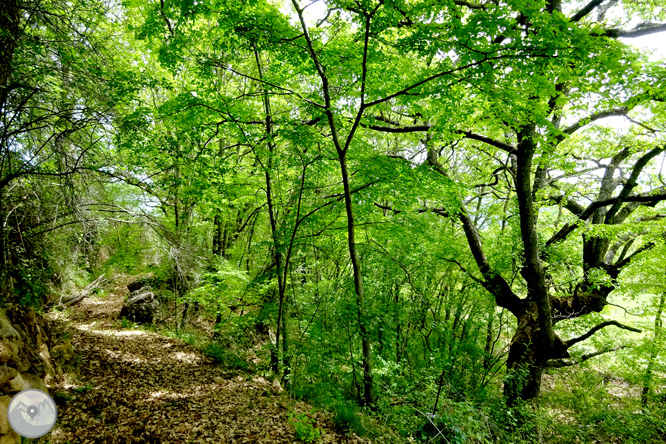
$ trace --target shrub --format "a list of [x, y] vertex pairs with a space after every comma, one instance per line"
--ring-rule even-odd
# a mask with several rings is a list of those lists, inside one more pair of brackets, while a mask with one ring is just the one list
[[311, 443], [319, 441], [322, 436], [321, 430], [315, 427], [316, 420], [302, 413], [290, 412], [288, 415], [288, 423], [294, 428], [297, 439], [304, 442]]
[[245, 370], [245, 371], [250, 370], [250, 365], [246, 359], [239, 353], [229, 349], [216, 342], [211, 342], [204, 347], [203, 350], [205, 354], [211, 357], [217, 362], [225, 367], [232, 369]]
[[338, 432], [346, 434], [353, 432], [361, 435], [363, 431], [363, 427], [359, 416], [355, 407], [352, 405], [345, 403], [339, 403], [334, 406], [334, 413], [333, 422]]
[[122, 328], [129, 329], [134, 329], [136, 325], [135, 323], [123, 316], [121, 323]]

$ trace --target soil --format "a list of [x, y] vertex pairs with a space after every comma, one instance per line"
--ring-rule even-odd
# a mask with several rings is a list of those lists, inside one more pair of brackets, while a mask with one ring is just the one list
[[316, 421], [314, 425], [322, 431], [323, 437], [319, 442], [342, 442], [357, 443], [368, 442], [355, 436], [336, 435], [328, 416], [323, 412], [311, 413], [312, 407], [303, 402], [291, 399], [265, 379], [255, 375], [229, 375], [212, 360], [193, 347], [176, 338], [169, 338], [144, 329], [123, 328], [118, 319], [128, 282], [115, 282], [116, 287], [105, 297], [87, 298], [69, 309], [69, 314], [49, 314], [57, 328], [71, 332], [71, 342], [79, 359], [78, 376], [66, 378], [48, 388], [58, 405], [58, 420], [50, 435], [43, 437], [39, 442], [66, 443], [298, 443], [294, 429], [287, 419], [290, 412], [304, 413]]

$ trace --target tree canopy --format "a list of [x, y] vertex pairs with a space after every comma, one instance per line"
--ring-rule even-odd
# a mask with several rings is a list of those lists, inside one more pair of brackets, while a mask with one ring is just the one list
[[[633, 38], [666, 33], [666, 10], [659, 2], [613, 1], [322, 0], [317, 2], [249, 0], [67, 1], [8, 0], [0, 12], [2, 51], [0, 55], [0, 263], [5, 289], [26, 301], [45, 297], [44, 285], [65, 285], [82, 268], [92, 275], [107, 269], [161, 273], [171, 284], [175, 322], [184, 328], [194, 311], [214, 318], [218, 336], [229, 327], [266, 333], [267, 368], [302, 395], [325, 380], [332, 388], [321, 396], [343, 397], [378, 412], [407, 395], [393, 380], [426, 381], [410, 402], [436, 413], [442, 397], [480, 398], [498, 384], [511, 407], [539, 398], [544, 372], [615, 356], [629, 361], [641, 355], [644, 402], [661, 371], [664, 245], [666, 70], [662, 61], [632, 45]], [[640, 317], [622, 318], [623, 305], [651, 305]], [[56, 260], [58, 250], [74, 258], [71, 265]]]

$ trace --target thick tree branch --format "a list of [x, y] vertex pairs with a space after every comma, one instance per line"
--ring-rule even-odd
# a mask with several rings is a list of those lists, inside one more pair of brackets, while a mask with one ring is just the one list
[[630, 38], [639, 37], [652, 34], [666, 31], [666, 23], [648, 23], [646, 24], [640, 25], [633, 29], [629, 30], [625, 30], [617, 28], [607, 29], [603, 32], [603, 36], [614, 38]]
[[475, 140], [480, 141], [495, 147], [503, 150], [511, 154], [516, 154], [516, 148], [509, 144], [504, 143], [488, 137], [482, 135], [467, 131], [463, 132], [463, 133], [467, 139]]
[[614, 268], [617, 270], [620, 270], [629, 264], [633, 258], [642, 253], [651, 249], [656, 245], [655, 242], [649, 242], [636, 249], [633, 253], [614, 264]]
[[554, 244], [564, 241], [579, 225], [575, 223], [567, 223], [546, 242], [545, 246], [546, 248]]
[[655, 157], [664, 152], [664, 147], [654, 148], [642, 156], [635, 164], [632, 170], [630, 177], [622, 189], [617, 198], [617, 200], [607, 212], [604, 223], [613, 225], [615, 216], [619, 209], [631, 192], [638, 184], [638, 178], [645, 166]]
[[421, 125], [405, 126], [400, 127], [398, 126], [394, 127], [374, 125], [360, 124], [365, 127], [376, 131], [392, 133], [403, 133], [422, 132], [426, 132], [431, 129], [430, 125], [426, 124]]
[[592, 0], [569, 19], [572, 22], [577, 22], [584, 18], [603, 2], [606, 0]]
[[[655, 193], [647, 193], [636, 195], [628, 196], [622, 200], [625, 202], [657, 203], [666, 200], [666, 192], [662, 192]], [[584, 212], [578, 217], [582, 220], [587, 220], [592, 214], [596, 210], [605, 206], [612, 205], [618, 201], [619, 197], [612, 198], [594, 202], [588, 206]]]
[[616, 327], [634, 332], [640, 333], [641, 330], [633, 327], [627, 326], [618, 322], [619, 321], [610, 320], [612, 321], [606, 321], [599, 324], [591, 329], [586, 333], [578, 337], [563, 342], [567, 348], [569, 348], [574, 345], [587, 339], [592, 336], [598, 331], [608, 326], [616, 326]]
[[482, 284], [495, 298], [496, 302], [499, 307], [505, 308], [518, 317], [523, 313], [524, 309], [521, 299], [516, 295], [503, 277], [492, 269], [482, 247], [480, 236], [477, 229], [465, 211], [462, 208], [458, 216], [461, 222], [471, 251], [477, 265], [484, 279]]
[[[584, 126], [597, 120], [613, 116], [625, 116], [630, 110], [626, 107], [622, 107], [614, 109], [603, 111], [599, 111], [579, 120], [575, 123], [563, 130], [563, 134], [570, 135], [577, 131]], [[565, 137], [561, 137], [560, 140], [561, 140]]]
[[161, 16], [165, 22], [172, 37], [176, 35], [175, 34], [172, 26], [170, 21], [166, 15], [164, 8], [165, 7], [164, 0], [160, 0], [160, 14]]
[[470, 9], [484, 10], [487, 6], [484, 4], [474, 3], [463, 0], [453, 0], [453, 3], [459, 6], [464, 6]]
[[548, 200], [554, 204], [561, 204], [563, 201], [563, 207], [570, 211], [573, 215], [579, 216], [585, 211], [585, 207], [566, 195], [560, 195], [558, 196], [551, 196]]
[[607, 353], [620, 350], [629, 347], [624, 345], [617, 347], [603, 350], [583, 355], [575, 361], [568, 361], [561, 359], [555, 359], [547, 361], [547, 366], [550, 367], [558, 368], [576, 365], [581, 363], [594, 357]]
[[[522, 300], [514, 293], [510, 286], [503, 277], [492, 269], [482, 247], [481, 238], [476, 227], [465, 210], [462, 207], [457, 215], [462, 224], [468, 244], [477, 265], [484, 279], [481, 283], [495, 298], [496, 304], [500, 307], [505, 308], [518, 317], [524, 312], [524, 308]], [[427, 161], [435, 171], [448, 179], [448, 175], [443, 167], [437, 159], [437, 154], [431, 146], [427, 146]]]

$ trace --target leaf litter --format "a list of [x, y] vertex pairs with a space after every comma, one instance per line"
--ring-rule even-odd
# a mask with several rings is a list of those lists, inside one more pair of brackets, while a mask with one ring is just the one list
[[57, 315], [51, 317], [57, 328], [70, 332], [72, 345], [80, 360], [78, 377], [65, 378], [49, 388], [58, 403], [58, 421], [51, 433], [38, 442], [64, 443], [290, 443], [298, 442], [287, 416], [289, 411], [304, 413], [316, 420], [316, 426], [323, 431], [321, 442], [358, 444], [370, 442], [355, 435], [345, 437], [335, 432], [329, 416], [321, 412], [311, 413], [313, 408], [306, 403], [291, 399], [263, 377], [230, 375], [196, 348], [176, 338], [168, 338], [153, 332], [120, 328], [118, 317], [127, 288], [119, 282], [106, 298], [87, 298], [71, 308], [65, 321]]

